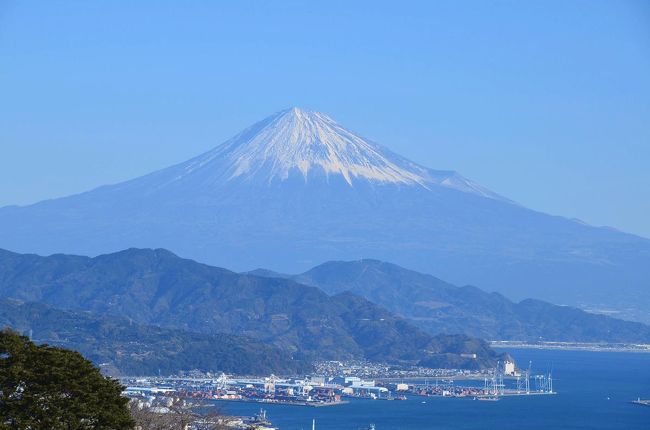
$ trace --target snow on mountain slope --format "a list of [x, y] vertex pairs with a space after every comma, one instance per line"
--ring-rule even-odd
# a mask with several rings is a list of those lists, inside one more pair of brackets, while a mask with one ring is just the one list
[[215, 159], [223, 157], [230, 161], [230, 178], [262, 174], [269, 182], [275, 179], [286, 180], [291, 170], [296, 168], [306, 179], [311, 169], [321, 169], [327, 174], [341, 174], [351, 186], [354, 178], [363, 178], [380, 182], [415, 184], [427, 183], [426, 170], [416, 165], [404, 166], [403, 160], [392, 161], [382, 153], [381, 149], [342, 127], [323, 113], [303, 111], [296, 107], [273, 115], [262, 123], [268, 123], [256, 133], [250, 136], [248, 130], [223, 144], [191, 163], [185, 168], [188, 174]]
[[250, 127], [214, 149], [172, 168], [170, 182], [190, 180], [193, 176], [201, 176], [204, 182], [216, 183], [238, 179], [270, 183], [287, 180], [293, 173], [301, 176], [305, 182], [321, 177], [341, 176], [350, 187], [359, 181], [367, 181], [378, 184], [393, 184], [425, 187], [437, 185], [492, 198], [501, 199], [498, 195], [452, 171], [439, 171], [428, 169], [391, 152], [385, 148], [369, 141], [348, 130], [323, 113], [303, 110], [295, 107], [274, 114]]

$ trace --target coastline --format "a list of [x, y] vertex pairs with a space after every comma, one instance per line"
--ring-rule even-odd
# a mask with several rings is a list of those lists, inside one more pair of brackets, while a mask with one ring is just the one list
[[650, 344], [635, 344], [613, 343], [592, 343], [570, 342], [537, 342], [513, 341], [489, 341], [491, 348], [500, 348], [505, 349], [509, 348], [528, 349], [562, 350], [573, 351], [602, 352], [615, 352], [638, 353], [650, 353]]

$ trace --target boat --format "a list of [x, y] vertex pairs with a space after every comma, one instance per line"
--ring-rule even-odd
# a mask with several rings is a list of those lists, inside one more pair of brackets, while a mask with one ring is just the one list
[[631, 402], [631, 403], [643, 406], [650, 406], [650, 400], [646, 400], [639, 398], [637, 398], [637, 400]]

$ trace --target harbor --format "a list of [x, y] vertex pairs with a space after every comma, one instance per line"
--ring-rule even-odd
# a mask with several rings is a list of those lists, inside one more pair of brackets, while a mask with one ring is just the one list
[[[419, 372], [407, 369], [391, 369], [383, 372], [378, 365], [331, 366], [344, 369], [346, 373], [353, 367], [361, 380], [374, 382], [392, 392], [392, 397], [385, 393], [375, 399], [360, 392], [358, 397], [341, 396], [344, 403], [330, 407], [300, 407], [282, 402], [264, 404], [253, 402], [194, 398], [188, 397], [187, 401], [206, 406], [205, 411], [218, 411], [229, 416], [250, 419], [263, 408], [272, 427], [283, 430], [308, 430], [315, 419], [317, 430], [357, 430], [366, 428], [373, 422], [378, 430], [400, 430], [416, 428], [431, 428], [431, 422], [439, 423], [441, 428], [500, 428], [506, 430], [525, 428], [536, 430], [567, 427], [588, 430], [611, 430], [620, 428], [618, 417], [624, 417], [630, 430], [647, 429], [650, 410], [646, 405], [631, 401], [649, 399], [648, 355], [617, 352], [592, 353], [594, 352], [522, 349], [508, 351], [526, 370], [532, 361], [531, 374], [548, 374], [552, 367], [552, 391], [559, 394], [536, 394], [538, 377], [529, 378], [529, 394], [525, 394], [525, 370], [518, 369], [521, 392], [510, 395], [511, 390], [517, 391], [517, 376], [503, 375], [503, 394], [498, 396], [498, 400], [471, 395], [464, 387], [484, 388], [487, 377], [489, 386], [495, 386], [501, 392], [499, 377], [493, 384], [491, 370], [477, 371], [430, 370]], [[157, 379], [156, 385], [163, 390], [151, 393], [162, 400], [174, 394], [168, 390], [175, 386], [180, 389], [185, 384], [197, 385], [204, 381], [217, 379], [221, 375], [188, 374], [165, 383], [164, 378], [140, 378], [139, 384], [145, 384], [144, 380]], [[397, 384], [409, 385], [409, 391], [396, 392]], [[459, 390], [454, 396], [442, 395], [441, 389], [448, 391]], [[233, 377], [227, 379], [251, 380], [255, 377]], [[425, 389], [425, 393], [417, 393], [414, 388]], [[397, 373], [404, 373], [404, 379], [398, 378]], [[397, 379], [389, 382], [381, 378]]]
[[[405, 393], [406, 400], [374, 400], [370, 398], [345, 398], [350, 403], [336, 407], [314, 408], [297, 407], [280, 404], [264, 405], [271, 423], [282, 430], [309, 430], [315, 418], [317, 430], [354, 430], [365, 429], [373, 422], [378, 430], [400, 430], [442, 428], [459, 428], [472, 429], [495, 428], [506, 430], [528, 429], [539, 430], [570, 427], [579, 430], [609, 430], [620, 429], [621, 418], [626, 421], [626, 429], [639, 430], [648, 428], [650, 408], [630, 402], [638, 398], [650, 400], [650, 378], [647, 355], [613, 352], [595, 353], [591, 352], [523, 349], [508, 351], [518, 363], [527, 369], [529, 361], [533, 362], [531, 373], [547, 374], [552, 367], [553, 395], [535, 395], [535, 377], [530, 380], [531, 395], [499, 396], [499, 400], [474, 400], [474, 396], [452, 397], [437, 395], [421, 396]], [[252, 403], [215, 401], [223, 411], [235, 415], [252, 415], [259, 410], [260, 405]], [[475, 379], [467, 381], [451, 378], [455, 386], [468, 385], [483, 388], [485, 376], [478, 376], [476, 371]], [[435, 378], [404, 379], [404, 383], [435, 387]], [[516, 377], [504, 376], [505, 390], [516, 388]], [[447, 383], [441, 377], [438, 381], [439, 388]]]
[[[147, 398], [178, 398], [194, 402], [217, 401], [228, 403], [258, 403], [262, 405], [279, 405], [321, 408], [344, 405], [356, 399], [384, 401], [403, 401], [411, 397], [470, 398], [483, 401], [496, 401], [507, 396], [554, 395], [552, 374], [532, 374], [530, 362], [526, 370], [518, 370], [512, 361], [500, 362], [495, 369], [470, 372], [463, 370], [435, 369], [421, 369], [417, 372], [399, 369], [356, 363], [330, 362], [318, 369], [320, 374], [296, 378], [284, 378], [273, 375], [262, 377], [239, 376], [226, 374], [214, 375], [195, 374], [166, 377], [142, 377], [122, 378], [121, 382], [125, 387], [124, 394], [132, 399]], [[414, 378], [395, 381], [394, 372], [399, 372]]]

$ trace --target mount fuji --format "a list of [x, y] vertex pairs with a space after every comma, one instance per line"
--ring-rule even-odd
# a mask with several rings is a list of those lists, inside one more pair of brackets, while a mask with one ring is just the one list
[[612, 311], [625, 318], [650, 321], [650, 240], [608, 228], [597, 228], [573, 220], [529, 210], [452, 171], [433, 170], [414, 163], [342, 127], [325, 114], [292, 108], [275, 114], [255, 124], [214, 149], [181, 163], [123, 183], [101, 187], [81, 194], [41, 202], [27, 206], [0, 207], [0, 247], [16, 251], [47, 254], [60, 252], [93, 255], [134, 247], [168, 248], [186, 257], [243, 271], [262, 266], [285, 272], [299, 272], [327, 260], [375, 258], [439, 276], [456, 283], [478, 285], [484, 289], [498, 291], [515, 300], [531, 297], [598, 310]]

